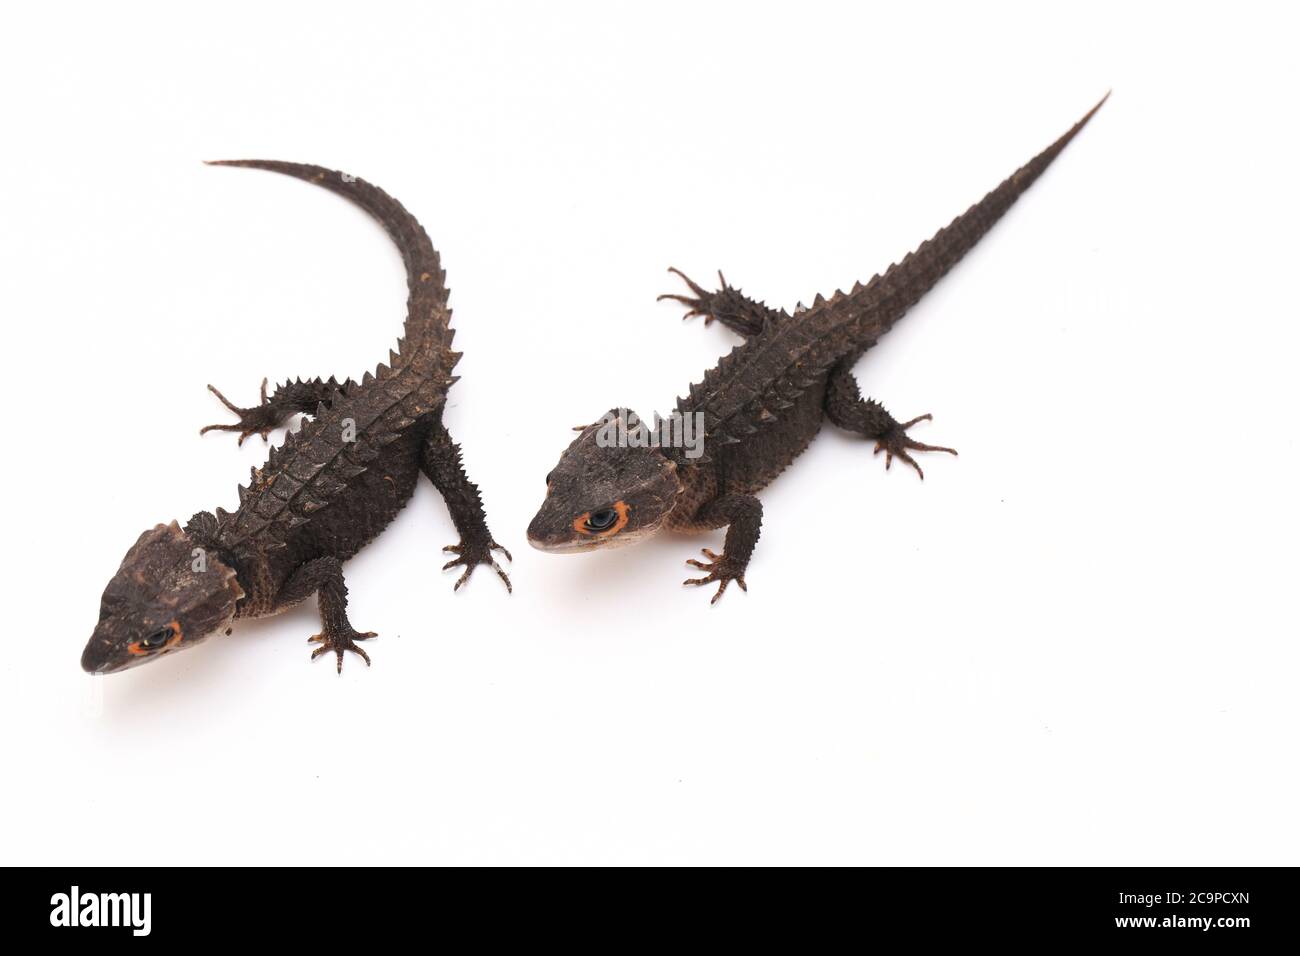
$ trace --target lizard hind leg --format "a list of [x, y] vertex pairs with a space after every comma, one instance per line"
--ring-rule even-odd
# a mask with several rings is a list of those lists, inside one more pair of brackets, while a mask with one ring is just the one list
[[913, 451], [935, 451], [958, 455], [956, 449], [917, 442], [906, 434], [907, 429], [920, 422], [933, 420], [930, 414], [921, 415], [900, 424], [878, 401], [862, 398], [858, 385], [848, 363], [843, 363], [833, 371], [828, 385], [825, 407], [827, 417], [838, 426], [876, 441], [874, 454], [886, 452], [886, 470], [890, 468], [895, 457], [910, 465], [923, 481], [923, 470], [909, 452]]
[[259, 434], [265, 442], [269, 440], [269, 432], [280, 424], [281, 419], [277, 414], [268, 397], [267, 388], [268, 381], [265, 377], [260, 384], [260, 405], [247, 408], [239, 407], [226, 398], [217, 388], [210, 384], [206, 386], [225, 407], [239, 416], [239, 422], [235, 424], [210, 424], [200, 429], [201, 435], [211, 431], [231, 431], [239, 433], [238, 445], [242, 446], [244, 440], [254, 434]]
[[261, 384], [259, 404], [248, 408], [238, 407], [210, 383], [207, 387], [223, 405], [240, 418], [236, 424], [211, 424], [200, 429], [200, 435], [210, 431], [230, 431], [239, 433], [238, 445], [242, 445], [245, 439], [256, 434], [269, 441], [269, 431], [282, 426], [292, 415], [300, 413], [309, 414], [315, 412], [321, 403], [329, 404], [338, 393], [355, 385], [350, 379], [342, 384], [332, 377], [327, 380], [320, 379], [287, 381], [282, 385], [277, 386], [273, 394], [268, 395], [268, 380], [264, 378]]
[[932, 420], [932, 415], [928, 413], [916, 417], [904, 423], [898, 423], [885, 434], [877, 438], [873, 454], [878, 454], [883, 450], [886, 454], [886, 471], [890, 468], [893, 458], [896, 456], [914, 468], [920, 478], [924, 480], [924, 472], [908, 451], [935, 451], [948, 453], [957, 456], [958, 452], [951, 447], [931, 445], [915, 441], [906, 434], [906, 430], [919, 422]]
[[706, 326], [717, 320], [736, 333], [748, 338], [761, 333], [767, 322], [777, 314], [761, 303], [748, 298], [738, 289], [728, 285], [721, 271], [718, 272], [720, 287], [716, 292], [709, 292], [675, 267], [668, 271], [681, 277], [695, 297], [677, 294], [662, 294], [655, 301], [674, 300], [688, 307], [683, 320], [702, 315]]
[[[674, 267], [669, 267], [669, 272], [677, 275], [685, 282], [690, 290], [697, 297], [693, 298], [684, 295], [666, 293], [656, 297], [656, 301], [674, 300], [688, 307], [688, 311], [683, 316], [683, 320], [698, 316], [704, 317], [706, 326], [711, 324], [715, 319], [709, 308], [709, 302], [714, 293], [710, 293], [687, 276], [680, 270]], [[720, 271], [719, 278], [725, 284]]]

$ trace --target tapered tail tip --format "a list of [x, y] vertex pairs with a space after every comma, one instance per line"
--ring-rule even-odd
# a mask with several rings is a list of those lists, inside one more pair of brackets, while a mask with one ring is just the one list
[[1112, 93], [1109, 89], [1104, 96], [1077, 122], [1050, 147], [1039, 158], [1047, 158], [1049, 162], [1083, 129], [1107, 101]]
[[1113, 91], [1108, 89], [1104, 95], [1088, 113], [1084, 117], [1082, 122], [1085, 122], [1098, 112], [1102, 106], [1106, 103]]

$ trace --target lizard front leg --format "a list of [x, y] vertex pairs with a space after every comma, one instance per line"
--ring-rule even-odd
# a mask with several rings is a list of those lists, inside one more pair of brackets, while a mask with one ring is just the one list
[[330, 555], [309, 561], [298, 568], [283, 586], [276, 598], [276, 607], [285, 607], [298, 603], [313, 593], [317, 593], [322, 632], [309, 638], [309, 642], [322, 645], [312, 652], [312, 660], [329, 651], [335, 652], [337, 659], [337, 671], [341, 673], [345, 649], [358, 654], [369, 666], [371, 662], [367, 654], [355, 642], [376, 637], [376, 632], [355, 632], [347, 617], [347, 591], [340, 562]]
[[326, 381], [319, 378], [308, 381], [297, 380], [279, 385], [268, 398], [266, 378], [262, 382], [260, 392], [261, 401], [258, 406], [243, 408], [235, 405], [210, 383], [207, 387], [226, 407], [239, 416], [238, 424], [215, 424], [202, 427], [200, 435], [213, 430], [239, 432], [239, 446], [251, 435], [258, 434], [266, 441], [271, 430], [278, 427], [291, 416], [298, 413], [310, 414], [315, 412], [321, 403], [328, 405], [340, 391], [355, 387], [355, 383], [350, 380], [340, 383], [332, 377]]
[[656, 302], [668, 299], [682, 303], [689, 308], [682, 319], [688, 319], [694, 316], [703, 316], [706, 327], [716, 320], [738, 334], [747, 338], [759, 334], [767, 324], [779, 318], [781, 314], [761, 303], [744, 296], [739, 289], [728, 285], [722, 273], [718, 273], [720, 288], [716, 293], [707, 291], [675, 267], [668, 270], [679, 276], [688, 286], [694, 297], [675, 294], [658, 295]]
[[496, 549], [513, 561], [509, 551], [495, 542], [488, 528], [478, 487], [468, 479], [463, 467], [460, 447], [454, 442], [438, 416], [433, 422], [422, 448], [422, 469], [441, 493], [461, 539], [459, 544], [446, 546], [443, 550], [459, 555], [444, 566], [443, 571], [460, 565], [465, 569], [453, 588], [457, 591], [469, 578], [479, 564], [489, 564], [512, 593], [512, 586], [508, 576], [495, 561], [492, 552]]
[[696, 517], [704, 525], [727, 526], [723, 555], [718, 555], [708, 549], [703, 549], [703, 554], [711, 561], [703, 562], [690, 558], [686, 564], [707, 572], [704, 577], [688, 579], [683, 584], [699, 586], [718, 581], [719, 586], [710, 603], [715, 605], [733, 579], [743, 591], [747, 591], [744, 574], [760, 535], [762, 515], [762, 503], [752, 495], [732, 494], [723, 496], [703, 507]]
[[895, 456], [912, 466], [923, 480], [924, 472], [908, 451], [939, 451], [957, 455], [955, 449], [919, 443], [908, 437], [905, 430], [919, 422], [931, 420], [931, 414], [924, 414], [903, 423], [898, 422], [880, 403], [872, 399], [863, 399], [856, 379], [851, 371], [852, 362], [846, 361], [836, 366], [829, 379], [825, 403], [826, 416], [836, 425], [876, 441], [875, 453], [886, 451], [886, 470], [890, 467]]

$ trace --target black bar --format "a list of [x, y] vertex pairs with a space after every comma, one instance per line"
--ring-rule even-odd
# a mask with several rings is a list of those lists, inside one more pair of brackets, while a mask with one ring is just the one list
[[[846, 932], [864, 943], [898, 935], [915, 940], [1060, 942], [1213, 943], [1216, 947], [1288, 942], [1294, 937], [1294, 871], [1290, 869], [1161, 868], [839, 869], [816, 873], [641, 873], [604, 877], [594, 889], [583, 874], [542, 880], [527, 873], [513, 889], [488, 888], [479, 876], [420, 869], [166, 868], [130, 869], [10, 869], [7, 926], [46, 940], [136, 947], [160, 942], [211, 945], [286, 940], [296, 945], [373, 944], [413, 933], [434, 943], [472, 929], [484, 943], [516, 932], [533, 933], [532, 944], [599, 938], [608, 946], [679, 941], [685, 927], [699, 926], [697, 943], [754, 938], [808, 943]], [[116, 926], [71, 926], [75, 885], [78, 923], [117, 922]]]

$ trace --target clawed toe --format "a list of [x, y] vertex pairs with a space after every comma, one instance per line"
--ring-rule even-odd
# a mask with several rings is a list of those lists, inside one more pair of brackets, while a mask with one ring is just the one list
[[457, 558], [447, 562], [441, 569], [445, 571], [461, 565], [465, 569], [453, 586], [453, 591], [458, 591], [468, 580], [477, 566], [485, 564], [491, 567], [506, 586], [509, 594], [513, 592], [512, 584], [508, 576], [497, 563], [492, 555], [491, 551], [500, 551], [511, 563], [514, 559], [508, 550], [494, 541], [490, 541], [485, 545], [465, 545], [464, 543], [443, 547], [444, 552], [458, 554]]
[[686, 563], [690, 566], [708, 572], [705, 576], [698, 578], [687, 578], [682, 585], [693, 586], [701, 586], [716, 582], [720, 585], [709, 603], [716, 604], [726, 590], [731, 581], [735, 581], [742, 591], [747, 592], [747, 585], [743, 576], [743, 569], [738, 570], [731, 567], [725, 554], [719, 555], [706, 548], [701, 551], [710, 561], [702, 562], [697, 559], [687, 559]]
[[919, 422], [932, 420], [932, 415], [927, 413], [916, 417], [904, 423], [895, 425], [887, 432], [877, 439], [874, 454], [878, 454], [883, 450], [886, 454], [886, 470], [890, 469], [893, 458], [897, 457], [915, 469], [920, 479], [924, 481], [924, 472], [909, 451], [926, 451], [945, 452], [955, 456], [959, 453], [951, 447], [930, 445], [913, 440], [906, 434], [906, 430]]
[[[711, 310], [710, 304], [715, 294], [707, 291], [675, 267], [670, 267], [668, 271], [679, 276], [694, 294], [695, 298], [678, 294], [663, 294], [657, 297], [655, 301], [672, 300], [687, 306], [688, 310], [683, 316], [683, 320], [696, 316], [703, 316], [706, 327], [716, 319]], [[719, 278], [724, 289], [727, 285], [720, 271]]]
[[337, 671], [341, 674], [345, 650], [358, 654], [370, 667], [371, 661], [364, 649], [356, 645], [356, 641], [367, 640], [378, 636], [376, 632], [356, 632], [349, 627], [346, 632], [336, 635], [327, 632], [314, 635], [308, 639], [308, 643], [320, 643], [321, 646], [313, 650], [311, 657], [312, 661], [332, 650], [337, 656]]
[[207, 387], [225, 407], [236, 414], [239, 418], [238, 424], [228, 424], [224, 423], [207, 425], [200, 429], [201, 435], [211, 431], [227, 431], [240, 433], [237, 444], [241, 446], [246, 439], [252, 435], [257, 434], [265, 441], [269, 441], [269, 432], [279, 424], [275, 410], [270, 408], [270, 401], [268, 397], [268, 379], [263, 378], [260, 389], [260, 405], [249, 408], [242, 408], [233, 403], [210, 383]]
[[710, 559], [710, 563], [701, 562], [697, 559], [687, 559], [686, 563], [690, 566], [698, 568], [707, 571], [712, 569], [715, 562], [720, 561], [720, 556], [716, 554], [709, 549], [701, 549], [703, 554]]

